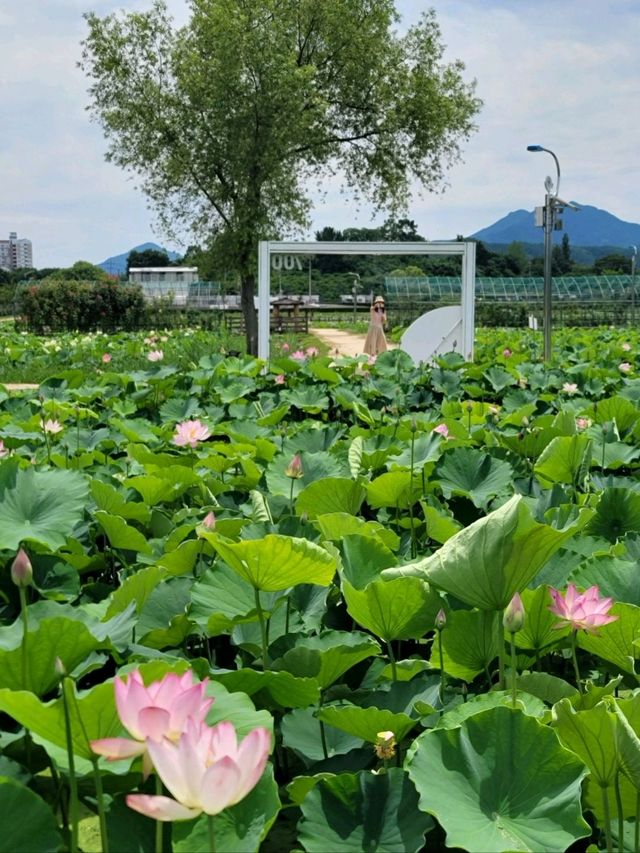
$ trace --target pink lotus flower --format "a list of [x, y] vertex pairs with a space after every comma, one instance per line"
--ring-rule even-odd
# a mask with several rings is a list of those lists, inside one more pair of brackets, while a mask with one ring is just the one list
[[301, 350], [296, 350], [292, 355], [291, 357], [296, 360], [300, 361], [304, 361], [306, 357], [305, 353]]
[[306, 355], [310, 357], [314, 357], [318, 355], [319, 351], [316, 347], [311, 346], [306, 349]]
[[285, 384], [285, 376], [284, 374], [280, 374], [276, 376], [274, 380], [276, 384], [281, 385]]
[[206, 440], [211, 434], [207, 426], [201, 423], [199, 419], [185, 421], [176, 425], [176, 431], [173, 438], [173, 443], [177, 446], [189, 446], [193, 448], [197, 446], [198, 442]]
[[215, 529], [216, 523], [216, 517], [212, 510], [203, 519], [202, 525], [205, 529], [210, 530]]
[[553, 627], [560, 628], [569, 627], [575, 631], [582, 629], [591, 634], [597, 634], [597, 628], [617, 620], [617, 616], [607, 615], [613, 603], [613, 598], [600, 598], [598, 585], [591, 586], [584, 593], [579, 594], [574, 584], [569, 583], [564, 597], [557, 589], [551, 588], [549, 590], [554, 603], [548, 609], [562, 620]]
[[508, 358], [511, 357], [512, 353], [512, 352], [509, 348], [505, 348], [502, 354], [504, 358]]
[[374, 354], [370, 354], [368, 358], [367, 364], [370, 366], [375, 365], [377, 358], [378, 357]]
[[297, 452], [293, 457], [291, 461], [286, 467], [284, 472], [286, 476], [292, 479], [301, 479], [304, 475], [301, 456]]
[[577, 417], [575, 421], [577, 429], [581, 431], [587, 429], [592, 426], [592, 420], [587, 417]]
[[440, 435], [445, 439], [449, 437], [449, 430], [446, 424], [442, 423], [435, 427], [432, 431]]
[[56, 434], [62, 431], [63, 427], [58, 420], [48, 419], [44, 423], [43, 428], [45, 433], [52, 434]]
[[107, 364], [111, 362], [112, 358], [112, 356], [108, 353], [104, 353], [101, 358], [102, 363]]
[[164, 359], [164, 354], [162, 350], [151, 350], [147, 355], [147, 359], [151, 362], [158, 362]]
[[214, 815], [239, 802], [253, 789], [262, 776], [270, 750], [271, 737], [267, 728], [257, 728], [250, 732], [238, 746], [234, 724], [224, 721], [211, 728], [190, 718], [178, 742], [167, 739], [147, 741], [149, 754], [158, 775], [173, 797], [133, 794], [126, 796], [127, 805], [136, 811], [157, 820], [166, 821], [191, 819], [203, 813]]
[[32, 566], [28, 556], [24, 550], [20, 548], [11, 566], [11, 577], [14, 584], [19, 587], [25, 587], [31, 584], [33, 576]]
[[627, 352], [631, 350], [632, 348], [630, 343], [626, 342], [623, 342], [621, 346], [622, 350]]
[[565, 382], [562, 387], [562, 391], [568, 395], [573, 395], [578, 392], [578, 387], [576, 383]]
[[147, 754], [148, 744], [164, 739], [176, 740], [181, 736], [189, 719], [199, 722], [204, 721], [214, 699], [204, 698], [208, 679], [194, 683], [192, 672], [188, 671], [182, 676], [170, 672], [160, 680], [145, 686], [139, 671], [135, 670], [129, 676], [126, 682], [117, 676], [114, 681], [115, 701], [120, 720], [133, 739], [116, 737], [91, 741], [92, 751], [113, 761], [142, 755], [145, 775], [149, 774], [151, 767]]
[[290, 348], [289, 344], [285, 342], [286, 343], [283, 343], [281, 348], [284, 353], [289, 352]]
[[625, 373], [629, 373], [630, 372], [632, 368], [630, 363], [626, 362], [623, 362], [618, 365], [618, 368], [621, 372]]

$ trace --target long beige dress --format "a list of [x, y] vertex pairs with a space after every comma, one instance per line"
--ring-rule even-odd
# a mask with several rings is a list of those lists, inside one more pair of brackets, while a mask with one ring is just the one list
[[373, 355], [377, 355], [387, 350], [387, 343], [384, 331], [384, 326], [386, 323], [386, 312], [384, 309], [377, 313], [373, 305], [370, 310], [370, 322], [363, 350], [365, 354]]

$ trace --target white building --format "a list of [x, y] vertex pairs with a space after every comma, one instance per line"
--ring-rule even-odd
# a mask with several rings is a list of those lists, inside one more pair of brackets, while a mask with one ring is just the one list
[[171, 295], [175, 305], [183, 305], [187, 303], [191, 284], [198, 282], [198, 269], [194, 267], [146, 267], [142, 268], [130, 267], [129, 272], [129, 282], [140, 284], [145, 297], [150, 300]]
[[0, 239], [0, 269], [13, 270], [33, 267], [32, 244], [30, 240], [23, 238], [18, 239], [16, 232], [10, 232], [8, 241]]

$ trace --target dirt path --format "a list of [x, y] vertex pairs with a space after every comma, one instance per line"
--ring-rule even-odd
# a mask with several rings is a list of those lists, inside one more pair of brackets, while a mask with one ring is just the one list
[[[356, 334], [339, 329], [331, 328], [313, 328], [309, 330], [311, 334], [327, 344], [329, 348], [329, 354], [333, 355], [338, 354], [348, 356], [356, 356], [362, 354], [366, 335]], [[388, 342], [388, 349], [396, 348], [395, 344]]]

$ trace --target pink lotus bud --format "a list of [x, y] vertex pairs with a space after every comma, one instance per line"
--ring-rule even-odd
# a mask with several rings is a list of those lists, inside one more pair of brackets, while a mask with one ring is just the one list
[[446, 613], [442, 607], [438, 612], [435, 619], [435, 626], [436, 630], [441, 631], [445, 628], [447, 620], [446, 617]]
[[201, 525], [206, 529], [211, 530], [215, 529], [216, 523], [216, 517], [212, 510], [205, 517]]
[[512, 351], [508, 348], [505, 348], [502, 353], [504, 358], [508, 358], [512, 355]]
[[299, 453], [296, 453], [289, 464], [285, 469], [285, 475], [292, 479], [301, 479], [304, 475], [301, 457]]
[[503, 616], [503, 627], [510, 633], [515, 633], [521, 630], [525, 621], [525, 611], [519, 594], [515, 593], [508, 606], [505, 608]]
[[112, 359], [112, 356], [108, 353], [104, 353], [101, 358], [101, 361], [106, 364], [110, 363]]
[[11, 566], [11, 578], [15, 585], [19, 587], [25, 587], [31, 584], [33, 575], [32, 566], [26, 552], [20, 548]]

